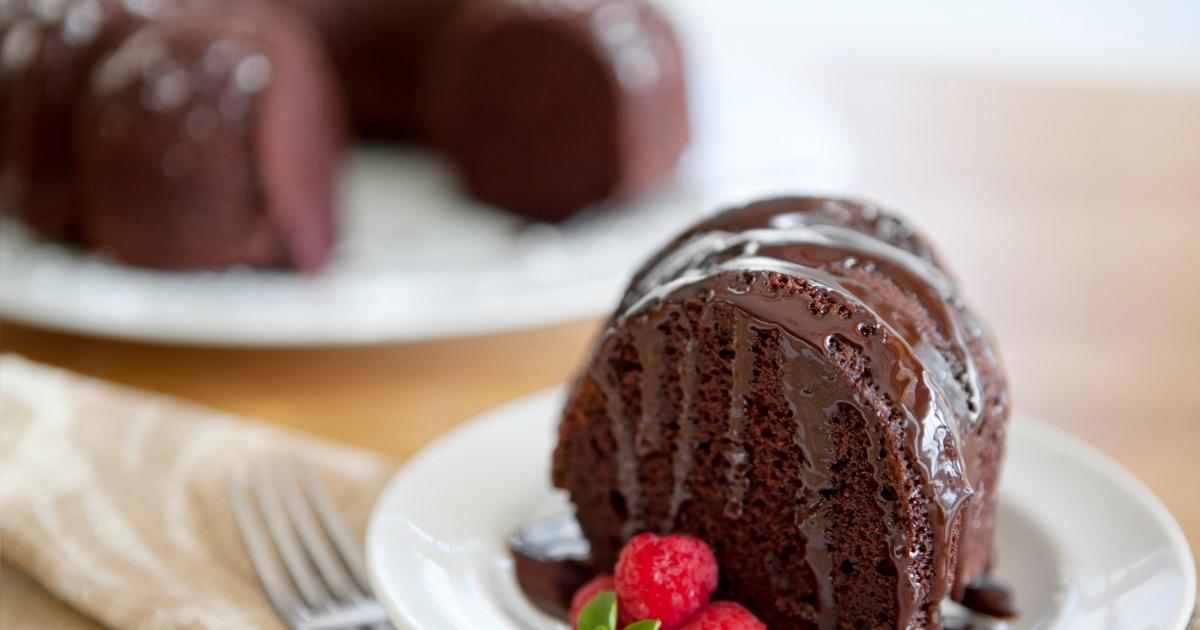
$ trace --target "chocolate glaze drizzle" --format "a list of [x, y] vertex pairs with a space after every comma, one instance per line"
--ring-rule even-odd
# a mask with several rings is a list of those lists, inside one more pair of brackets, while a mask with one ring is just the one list
[[627, 538], [643, 529], [641, 490], [638, 478], [638, 465], [636, 452], [635, 437], [624, 420], [625, 415], [623, 407], [625, 403], [621, 395], [620, 376], [611, 364], [601, 387], [605, 394], [610, 430], [616, 445], [616, 473], [618, 490], [624, 499], [627, 512], [627, 517], [624, 524], [623, 537]]
[[732, 387], [727, 431], [725, 435], [726, 445], [723, 454], [727, 464], [726, 476], [729, 492], [724, 510], [725, 516], [733, 519], [740, 518], [743, 512], [745, 496], [749, 486], [748, 472], [749, 464], [749, 456], [744, 445], [744, 438], [747, 402], [746, 397], [752, 379], [753, 359], [751, 344], [756, 334], [755, 328], [743, 320], [734, 327], [734, 354], [732, 374]]
[[[979, 343], [984, 333], [930, 253], [901, 223], [872, 209], [829, 200], [783, 199], [764, 202], [713, 220], [680, 237], [636, 276], [605, 336], [611, 340], [619, 330], [631, 333], [642, 376], [636, 436], [625, 423], [620, 377], [609, 364], [590, 376], [607, 398], [610, 431], [616, 445], [617, 483], [627, 505], [626, 537], [645, 528], [637, 458], [665, 448], [657, 419], [662, 365], [657, 339], [668, 318], [680, 315], [676, 306], [701, 297], [700, 328], [710, 330], [714, 305], [735, 306], [730, 403], [721, 452], [728, 482], [724, 513], [731, 520], [742, 516], [748, 485], [749, 456], [744, 443], [748, 391], [752, 384], [754, 347], [762, 331], [782, 331], [784, 389], [795, 420], [795, 444], [804, 456], [794, 524], [817, 584], [817, 627], [832, 628], [836, 622], [832, 562], [828, 547], [830, 521], [822, 509], [822, 492], [830, 489], [834, 451], [826, 421], [847, 406], [866, 418], [875, 474], [880, 488], [890, 485], [882, 469], [884, 452], [899, 427], [902, 455], [928, 482], [915, 484], [932, 528], [932, 567], [925, 567], [902, 517], [909, 503], [875, 496], [887, 526], [896, 576], [899, 627], [907, 627], [923, 613], [931, 626], [940, 623], [938, 607], [954, 578], [950, 551], [960, 514], [973, 496], [974, 441], [962, 437], [979, 425], [984, 407], [978, 369], [967, 347]], [[672, 457], [672, 485], [665, 529], [674, 525], [689, 496], [689, 475], [694, 464], [694, 397], [698, 392], [697, 335], [688, 333], [678, 368], [682, 390]], [[785, 296], [772, 295], [771, 274], [791, 278], [846, 307], [845, 314], [818, 317]], [[924, 308], [935, 329], [926, 329], [880, 290], [884, 278]], [[821, 380], [787, 375], [796, 366], [820, 370]], [[857, 368], [845, 363], [848, 350], [865, 362]], [[919, 577], [923, 569], [932, 569], [932, 584]], [[805, 417], [820, 408], [822, 417]]]
[[[680, 363], [680, 381], [683, 394], [677, 421], [679, 425], [678, 445], [672, 461], [672, 488], [668, 516], [668, 526], [674, 525], [683, 502], [688, 499], [687, 478], [694, 463], [695, 423], [692, 398], [689, 393], [696, 390], [699, 378], [696, 360], [695, 337], [690, 334], [686, 336], [683, 358]], [[652, 357], [638, 357], [643, 361], [653, 361]]]
[[[640, 458], [660, 451], [663, 446], [663, 431], [658, 420], [660, 412], [659, 395], [661, 387], [660, 370], [643, 370], [641, 386], [641, 410], [636, 437], [635, 451]], [[660, 351], [657, 338], [649, 335], [640, 335], [635, 338], [636, 352], [639, 357], [657, 355]]]

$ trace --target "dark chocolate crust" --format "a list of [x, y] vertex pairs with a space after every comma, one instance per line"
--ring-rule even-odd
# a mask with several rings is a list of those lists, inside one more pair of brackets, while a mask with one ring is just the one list
[[533, 218], [558, 221], [593, 203], [623, 198], [657, 183], [672, 169], [689, 137], [683, 68], [677, 38], [664, 18], [647, 3], [637, 0], [574, 3], [525, 0], [474, 0], [455, 14], [433, 54], [427, 83], [426, 120], [433, 142], [459, 166], [466, 185], [476, 198]]
[[624, 540], [640, 531], [693, 533], [710, 543], [718, 553], [724, 594], [745, 604], [772, 628], [940, 627], [939, 602], [985, 572], [990, 557], [996, 480], [1008, 411], [1007, 385], [994, 346], [923, 239], [895, 217], [869, 204], [834, 199], [786, 198], [760, 202], [720, 214], [679, 237], [640, 271], [575, 383], [563, 416], [553, 470], [555, 484], [569, 491], [599, 567], [611, 567]]
[[332, 72], [311, 26], [287, 9], [264, 3], [191, 6], [142, 24], [96, 64], [78, 114], [77, 155], [83, 201], [82, 232], [89, 245], [128, 263], [169, 269], [218, 268], [238, 264], [316, 269], [324, 261], [333, 240], [333, 176], [341, 144], [343, 116]]

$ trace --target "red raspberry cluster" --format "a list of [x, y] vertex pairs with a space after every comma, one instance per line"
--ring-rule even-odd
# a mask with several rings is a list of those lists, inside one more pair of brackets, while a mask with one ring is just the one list
[[620, 625], [624, 627], [640, 620], [657, 620], [661, 622], [661, 630], [766, 630], [766, 626], [742, 606], [733, 602], [709, 602], [718, 582], [718, 565], [712, 550], [702, 541], [686, 535], [669, 535], [665, 537], [644, 533], [632, 538], [621, 551], [613, 576], [600, 576], [585, 585], [574, 596], [570, 614], [571, 623], [575, 627], [580, 612], [587, 603], [603, 591], [615, 591]]

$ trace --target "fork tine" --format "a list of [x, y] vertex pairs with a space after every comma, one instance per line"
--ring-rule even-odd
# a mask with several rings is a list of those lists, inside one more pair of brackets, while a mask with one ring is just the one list
[[328, 612], [319, 614], [303, 621], [296, 630], [347, 630], [351, 628], [357, 628], [366, 627], [372, 630], [395, 630], [388, 620], [386, 611], [379, 603], [372, 600], [362, 600], [356, 603], [342, 606]]
[[305, 614], [306, 610], [291, 582], [284, 574], [278, 560], [271, 550], [271, 544], [261, 526], [251, 513], [250, 505], [243, 489], [231, 479], [227, 479], [228, 494], [237, 526], [243, 542], [259, 580], [271, 603], [281, 617], [294, 626]]
[[308, 605], [315, 609], [324, 608], [331, 600], [331, 596], [314, 572], [300, 545], [283, 509], [277, 492], [274, 488], [271, 480], [260, 466], [253, 473], [253, 484], [261, 511], [285, 565]]
[[354, 581], [338, 559], [328, 539], [321, 531], [308, 504], [303, 497], [300, 488], [290, 467], [281, 461], [276, 461], [272, 467], [277, 488], [280, 492], [284, 505], [303, 544], [319, 573], [336, 597], [347, 602], [351, 601], [361, 596]]
[[310, 468], [302, 462], [297, 462], [303, 483], [310, 501], [339, 554], [363, 593], [370, 596], [371, 590], [362, 553], [344, 520], [338, 512], [329, 496]]

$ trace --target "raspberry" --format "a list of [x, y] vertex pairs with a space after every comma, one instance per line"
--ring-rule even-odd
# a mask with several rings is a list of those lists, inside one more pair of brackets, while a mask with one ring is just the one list
[[577, 590], [572, 599], [569, 615], [570, 624], [572, 628], [576, 627], [579, 614], [584, 606], [594, 597], [599, 593], [603, 591], [610, 591], [614, 590], [614, 581], [611, 575], [601, 575], [591, 580]]
[[664, 537], [643, 533], [630, 540], [620, 553], [615, 572], [615, 582], [620, 620], [624, 624], [645, 619], [659, 619], [663, 630], [676, 629], [695, 612], [707, 604], [718, 583], [718, 566], [713, 552], [703, 541], [685, 535], [671, 535]]
[[711, 603], [702, 609], [678, 630], [766, 630], [766, 625], [758, 619], [749, 611], [737, 603], [725, 601]]

